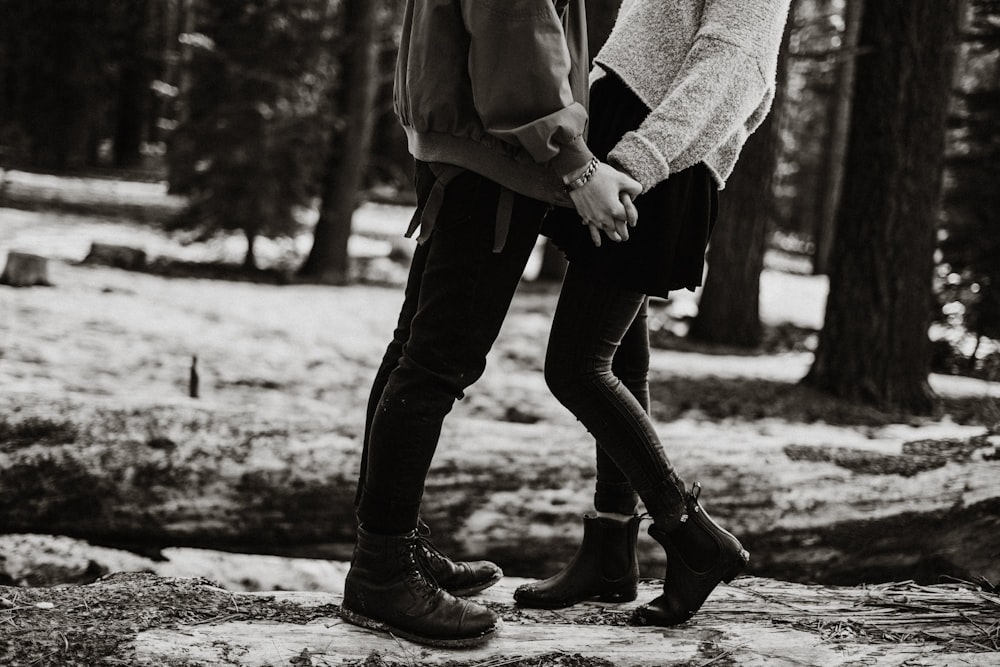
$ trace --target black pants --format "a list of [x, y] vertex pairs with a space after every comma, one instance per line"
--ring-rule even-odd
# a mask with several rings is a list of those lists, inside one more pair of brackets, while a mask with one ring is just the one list
[[[542, 202], [515, 194], [511, 224], [502, 252], [493, 252], [497, 208], [501, 190], [498, 184], [472, 172], [464, 172], [447, 185], [442, 205], [429, 238], [417, 247], [410, 269], [398, 322], [374, 381], [368, 407], [357, 502], [358, 518], [368, 531], [385, 534], [402, 534], [416, 527], [425, 480], [440, 436], [443, 420], [466, 389], [484, 373], [488, 353], [496, 339], [549, 206]], [[436, 178], [426, 163], [416, 162], [415, 183], [418, 199], [418, 217], [426, 203]]]
[[[665, 454], [648, 414], [648, 386], [645, 378], [649, 351], [645, 317], [647, 298], [645, 294], [612, 284], [579, 263], [569, 263], [554, 317], [545, 363], [545, 379], [556, 398], [575, 415], [596, 438], [598, 445], [598, 481], [595, 505], [599, 510], [627, 513], [635, 508], [629, 485], [636, 491], [655, 521], [670, 525], [684, 513], [683, 482], [678, 478]], [[626, 375], [637, 391], [625, 385], [619, 375]]]

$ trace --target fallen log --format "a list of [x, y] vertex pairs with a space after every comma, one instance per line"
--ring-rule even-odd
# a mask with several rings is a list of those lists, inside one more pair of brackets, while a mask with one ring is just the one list
[[842, 588], [800, 585], [745, 576], [717, 589], [692, 621], [674, 628], [635, 627], [627, 624], [632, 608], [656, 595], [661, 582], [643, 581], [638, 601], [620, 605], [592, 602], [557, 611], [523, 609], [512, 604], [512, 590], [526, 580], [508, 578], [474, 598], [498, 613], [504, 623], [499, 636], [480, 648], [457, 651], [433, 649], [347, 624], [339, 618], [340, 595], [327, 593], [233, 593], [202, 579], [166, 579], [147, 574], [115, 574], [90, 585], [35, 589], [0, 588], [0, 662], [24, 665], [42, 655], [52, 664], [205, 665], [293, 665], [369, 667], [393, 665], [504, 666], [569, 665], [576, 667], [643, 667], [698, 664], [783, 665], [994, 665], [1000, 650], [996, 629], [1000, 623], [1000, 597], [962, 584], [925, 586], [904, 582], [872, 587]]
[[[0, 427], [0, 532], [60, 534], [155, 554], [162, 547], [183, 546], [348, 560], [353, 542], [355, 523], [353, 501], [359, 458], [359, 424], [307, 413], [291, 417], [186, 404], [120, 407], [95, 402], [66, 405], [20, 406]], [[880, 582], [904, 577], [933, 583], [939, 575], [1000, 581], [1000, 490], [996, 435], [920, 446], [858, 438], [848, 443], [840, 430], [838, 447], [741, 438], [741, 429], [760, 429], [758, 425], [663, 426], [659, 429], [686, 466], [685, 476], [703, 481], [705, 506], [739, 535], [752, 553], [751, 573], [821, 583]], [[439, 546], [457, 557], [488, 557], [500, 562], [509, 574], [540, 576], [554, 571], [571, 556], [581, 536], [580, 513], [590, 508], [593, 484], [592, 444], [582, 446], [576, 424], [522, 424], [462, 416], [451, 423], [428, 480], [424, 513]], [[639, 554], [647, 577], [662, 574], [663, 551], [643, 534]], [[817, 438], [803, 426], [802, 437]]]
[[155, 559], [120, 550], [92, 545], [84, 541], [62, 536], [12, 534], [0, 536], [0, 584], [24, 587], [41, 587], [65, 584], [89, 584], [106, 575], [118, 572], [147, 572], [163, 577], [205, 577], [231, 591], [268, 591], [279, 590], [341, 592], [349, 563], [342, 561], [246, 554], [180, 547], [165, 548]]

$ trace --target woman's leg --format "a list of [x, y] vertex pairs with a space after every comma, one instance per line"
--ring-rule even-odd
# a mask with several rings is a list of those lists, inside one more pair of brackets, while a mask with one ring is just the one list
[[614, 356], [647, 301], [644, 294], [614, 286], [586, 269], [569, 263], [553, 322], [545, 363], [545, 376], [552, 392], [587, 428], [597, 440], [602, 450], [637, 491], [647, 509], [662, 526], [676, 524], [684, 513], [684, 488], [665, 454], [643, 404], [623, 384], [612, 370]]
[[[611, 370], [639, 403], [645, 412], [649, 415], [650, 401], [648, 379], [649, 357], [648, 312], [648, 298], [646, 298], [622, 339], [614, 355]], [[631, 515], [636, 512], [638, 497], [625, 475], [618, 467], [600, 444], [595, 441], [596, 451], [596, 469], [597, 475], [594, 505], [597, 512]]]
[[[638, 498], [628, 479], [602, 447], [597, 444], [597, 479], [594, 502], [598, 514], [584, 514], [582, 541], [575, 555], [561, 571], [546, 579], [521, 585], [515, 591], [514, 598], [522, 606], [546, 608], [563, 608], [588, 599], [597, 599], [608, 602], [622, 602], [635, 600], [639, 575], [636, 548], [640, 517], [635, 514]], [[639, 308], [613, 355], [611, 370], [647, 414], [649, 399], [647, 378], [649, 357], [646, 312], [646, 298], [642, 298]]]
[[732, 580], [746, 565], [749, 556], [737, 539], [714, 522], [698, 501], [700, 486], [687, 493], [666, 457], [651, 422], [638, 400], [626, 389], [610, 369], [615, 352], [644, 302], [644, 295], [613, 286], [596, 274], [570, 264], [556, 310], [546, 360], [546, 378], [555, 396], [588, 428], [642, 499], [655, 522], [648, 532], [663, 545], [668, 557], [663, 595], [636, 610], [635, 623], [675, 626], [691, 618], [719, 582]]

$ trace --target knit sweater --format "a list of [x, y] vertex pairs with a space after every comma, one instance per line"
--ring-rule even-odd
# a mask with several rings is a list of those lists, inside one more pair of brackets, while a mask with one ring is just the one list
[[634, 177], [648, 190], [668, 176], [702, 161], [709, 169], [721, 190], [733, 169], [747, 137], [759, 126], [769, 111], [774, 97], [777, 57], [791, 0], [625, 0], [610, 36], [598, 54], [592, 80], [602, 76], [601, 68], [617, 75], [652, 111], [639, 128], [626, 134], [609, 155], [609, 160]]

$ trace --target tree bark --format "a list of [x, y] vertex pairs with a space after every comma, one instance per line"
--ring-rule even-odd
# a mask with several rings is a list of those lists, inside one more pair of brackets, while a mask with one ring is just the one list
[[315, 228], [313, 246], [307, 259], [300, 270], [300, 276], [311, 281], [330, 284], [344, 284], [349, 276], [348, 241], [350, 237], [352, 217], [357, 205], [368, 157], [373, 124], [373, 110], [378, 84], [376, 67], [378, 55], [377, 32], [379, 3], [371, 0], [348, 0], [343, 4], [345, 33], [349, 42], [342, 59], [343, 78], [339, 87], [337, 108], [344, 112], [344, 129], [332, 134], [331, 148], [324, 175], [320, 215]]
[[813, 274], [826, 275], [829, 271], [830, 259], [836, 227], [836, 218], [842, 192], [847, 142], [850, 129], [857, 56], [856, 52], [864, 6], [864, 0], [847, 0], [844, 12], [845, 29], [841, 48], [840, 61], [837, 66], [834, 88], [835, 98], [832, 113], [832, 126], [828, 134], [826, 148], [826, 169], [820, 194], [821, 204], [816, 220]]
[[[1000, 215], [1000, 191], [995, 187], [996, 176], [1000, 171], [1000, 73], [996, 70], [1000, 51], [1000, 4], [994, 0], [973, 0], [966, 4], [959, 75], [949, 121], [950, 128], [944, 192], [939, 269], [947, 269], [948, 285], [938, 293], [942, 303], [956, 302], [964, 307], [958, 325], [977, 338], [1000, 339]], [[990, 356], [978, 357], [979, 351], [978, 347], [967, 356], [967, 368], [980, 372]], [[956, 356], [966, 356], [963, 349]]]
[[951, 82], [959, 3], [955, 0], [918, 0], [902, 5], [884, 0], [866, 0], [859, 41], [862, 51], [857, 74], [843, 193], [833, 251], [826, 316], [813, 366], [803, 382], [842, 398], [873, 403], [879, 407], [923, 414], [932, 411], [935, 399], [927, 381], [930, 368], [929, 326], [936, 216], [939, 209], [946, 119]]
[[760, 279], [774, 204], [773, 182], [778, 160], [778, 132], [782, 105], [790, 27], [786, 27], [778, 63], [778, 90], [772, 111], [744, 146], [740, 161], [720, 197], [720, 212], [707, 255], [708, 272], [698, 305], [698, 312], [688, 333], [690, 339], [751, 349], [761, 343], [762, 333], [759, 311], [759, 295]]
[[485, 644], [457, 651], [413, 644], [387, 632], [367, 631], [342, 621], [338, 613], [343, 599], [339, 590], [232, 592], [202, 577], [165, 578], [142, 572], [120, 572], [83, 586], [0, 588], [0, 616], [11, 639], [0, 643], [0, 663], [19, 665], [46, 658], [45, 664], [210, 665], [272, 666], [277, 665], [465, 665], [522, 667], [533, 665], [664, 667], [691, 665], [766, 665], [773, 667], [858, 664], [947, 666], [995, 664], [996, 637], [989, 631], [1000, 622], [1000, 598], [966, 584], [948, 583], [920, 587], [906, 582], [876, 587], [831, 588], [744, 577], [715, 589], [694, 621], [676, 629], [628, 624], [633, 609], [662, 592], [662, 581], [640, 581], [637, 600], [615, 604], [587, 602], [557, 612], [519, 607], [513, 601], [514, 590], [528, 581], [508, 577], [473, 598], [501, 616], [503, 629]]
[[771, 209], [771, 186], [775, 163], [776, 123], [772, 115], [764, 123], [748, 140], [742, 155], [743, 166], [734, 172], [723, 195], [719, 216], [707, 255], [708, 273], [698, 304], [698, 311], [687, 335], [691, 340], [749, 348], [757, 346], [763, 338], [759, 312], [759, 289]]
[[147, 0], [133, 0], [125, 9], [124, 52], [121, 57], [113, 147], [114, 165], [120, 168], [137, 166], [141, 160], [141, 147], [146, 119], [149, 109], [149, 88], [152, 76], [149, 56], [147, 52], [151, 41], [150, 26], [150, 9]]
[[[663, 592], [661, 581], [642, 581], [636, 601], [616, 605], [580, 604], [557, 612], [527, 609], [512, 603], [515, 588], [532, 580], [506, 578], [474, 599], [496, 611], [506, 623], [497, 637], [483, 646], [462, 651], [463, 665], [546, 665], [658, 667], [718, 664], [766, 664], [772, 667], [843, 664], [846, 656], [859, 657], [872, 664], [921, 664], [925, 665], [988, 664], [990, 646], [983, 630], [1000, 620], [996, 596], [955, 584], [919, 587], [904, 583], [873, 590], [866, 587], [830, 588], [743, 577], [714, 591], [694, 621], [678, 631], [626, 624], [633, 609]], [[334, 645], [338, 659], [377, 664], [456, 665], [454, 650], [419, 648], [419, 663], [413, 663], [417, 648], [387, 633], [362, 632], [334, 617], [299, 627], [276, 618], [255, 620], [232, 617], [227, 625], [189, 625], [139, 632], [134, 645], [136, 658], [158, 665], [193, 660], [222, 665], [234, 654], [245, 665], [272, 665], [275, 654], [305, 656], [306, 664], [324, 664], [323, 655]], [[316, 610], [323, 603], [333, 609], [342, 601], [340, 594], [272, 593], [287, 609]], [[222, 600], [229, 594], [233, 607], [251, 607], [265, 595], [234, 594], [202, 584], [201, 599]], [[830, 626], [852, 628], [831, 643]], [[169, 581], [146, 581], [147, 591], [165, 588]], [[87, 598], [101, 600], [100, 596], [88, 593]], [[313, 654], [322, 662], [308, 661]], [[141, 604], [151, 604], [145, 595]]]

